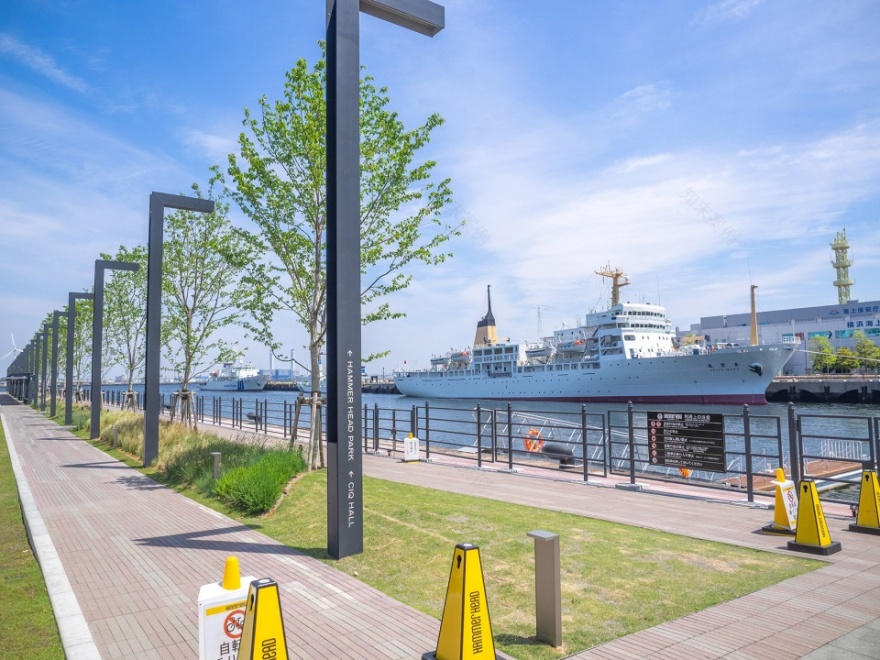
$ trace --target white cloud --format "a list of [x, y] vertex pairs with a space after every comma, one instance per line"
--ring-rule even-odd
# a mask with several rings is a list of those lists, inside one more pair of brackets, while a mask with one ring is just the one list
[[763, 0], [723, 0], [722, 2], [703, 8], [697, 15], [693, 22], [703, 26], [709, 26], [721, 23], [741, 20], [750, 14], [758, 5], [762, 4]]
[[21, 42], [13, 36], [5, 33], [0, 33], [0, 52], [10, 55], [21, 63], [56, 83], [79, 92], [88, 92], [88, 86], [85, 81], [68, 73], [58, 66], [50, 55], [44, 53], [39, 49]]
[[210, 133], [196, 129], [188, 129], [183, 132], [183, 141], [187, 148], [210, 159], [224, 162], [227, 155], [237, 151], [238, 146], [236, 133]]
[[671, 105], [671, 91], [666, 84], [643, 84], [622, 94], [617, 103], [618, 107], [614, 111], [615, 115], [631, 120], [635, 120], [654, 113], [665, 110]]
[[[556, 153], [547, 141], [537, 167], [529, 134], [515, 149], [502, 151], [488, 142], [467, 169], [479, 182], [467, 195], [471, 214], [478, 218], [485, 240], [464, 243], [487, 266], [482, 273], [498, 294], [512, 296], [515, 318], [508, 318], [512, 334], [527, 335], [534, 327], [534, 305], [551, 305], [562, 321], [603, 303], [602, 284], [592, 271], [607, 262], [623, 268], [634, 281], [629, 293], [656, 301], [658, 287], [667, 292], [671, 310], [695, 321], [698, 315], [737, 309], [749, 285], [748, 272], [751, 267], [768, 300], [791, 297], [798, 283], [824, 282], [827, 246], [851, 206], [876, 196], [875, 184], [880, 177], [880, 121], [871, 121], [811, 141], [745, 149], [731, 153], [694, 150], [633, 157], [604, 167], [568, 172], [564, 155], [552, 167]], [[732, 282], [721, 293], [696, 286], [701, 282]], [[712, 211], [708, 215], [687, 200], [689, 189]], [[472, 300], [480, 300], [479, 287], [467, 287]], [[576, 145], [562, 143], [559, 150], [576, 149]]]

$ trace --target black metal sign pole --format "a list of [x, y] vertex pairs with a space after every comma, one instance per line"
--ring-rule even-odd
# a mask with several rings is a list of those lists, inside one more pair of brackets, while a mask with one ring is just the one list
[[337, 559], [363, 552], [363, 524], [361, 430], [361, 324], [360, 291], [359, 20], [360, 11], [430, 36], [436, 34], [444, 25], [444, 7], [426, 0], [326, 0], [327, 16], [327, 329], [328, 554]]
[[65, 379], [65, 415], [64, 424], [70, 426], [72, 422], [73, 389], [76, 385], [73, 381], [74, 351], [75, 336], [76, 302], [77, 299], [93, 299], [93, 293], [83, 293], [69, 292], [68, 301], [68, 312], [67, 335]]
[[62, 316], [67, 316], [66, 312], [55, 310], [53, 314], [52, 346], [51, 377], [50, 417], [54, 418], [56, 414], [56, 410], [58, 363], [58, 350], [59, 318]]
[[361, 424], [360, 266], [359, 159], [359, 19], [358, 0], [327, 0], [327, 342], [328, 554], [337, 559], [363, 552]]
[[211, 214], [214, 210], [214, 201], [155, 192], [150, 194], [149, 211], [148, 259], [145, 369], [143, 466], [148, 467], [158, 458], [159, 434], [161, 325], [164, 212], [165, 208], [170, 208]]
[[108, 269], [132, 271], [139, 271], [139, 264], [130, 262], [95, 260], [94, 291], [93, 332], [92, 341], [92, 368], [90, 402], [91, 407], [90, 439], [100, 438], [101, 384], [102, 358], [103, 323], [104, 271]]

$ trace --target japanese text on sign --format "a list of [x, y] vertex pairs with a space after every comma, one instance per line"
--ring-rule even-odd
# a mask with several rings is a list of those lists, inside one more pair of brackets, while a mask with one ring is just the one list
[[682, 468], [722, 473], [726, 472], [723, 421], [723, 415], [714, 413], [696, 413], [652, 412], [648, 411], [647, 415], [648, 425], [648, 448], [651, 465]]

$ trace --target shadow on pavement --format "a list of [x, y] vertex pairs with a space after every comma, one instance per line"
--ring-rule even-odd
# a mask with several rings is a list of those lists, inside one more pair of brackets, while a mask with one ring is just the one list
[[275, 542], [262, 543], [255, 541], [211, 539], [205, 537], [254, 531], [250, 527], [243, 525], [231, 527], [182, 533], [164, 536], [133, 539], [136, 543], [146, 546], [176, 547], [197, 550], [214, 550], [232, 553], [274, 554], [279, 555], [297, 556], [328, 557], [326, 549], [313, 549], [301, 550]]

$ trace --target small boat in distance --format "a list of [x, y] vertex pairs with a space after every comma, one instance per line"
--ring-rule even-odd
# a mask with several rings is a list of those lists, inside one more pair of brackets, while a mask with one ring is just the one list
[[201, 391], [262, 391], [268, 382], [268, 376], [260, 375], [258, 370], [250, 365], [246, 365], [239, 360], [238, 364], [230, 362], [223, 363], [221, 369], [211, 372], [208, 379], [199, 385]]

